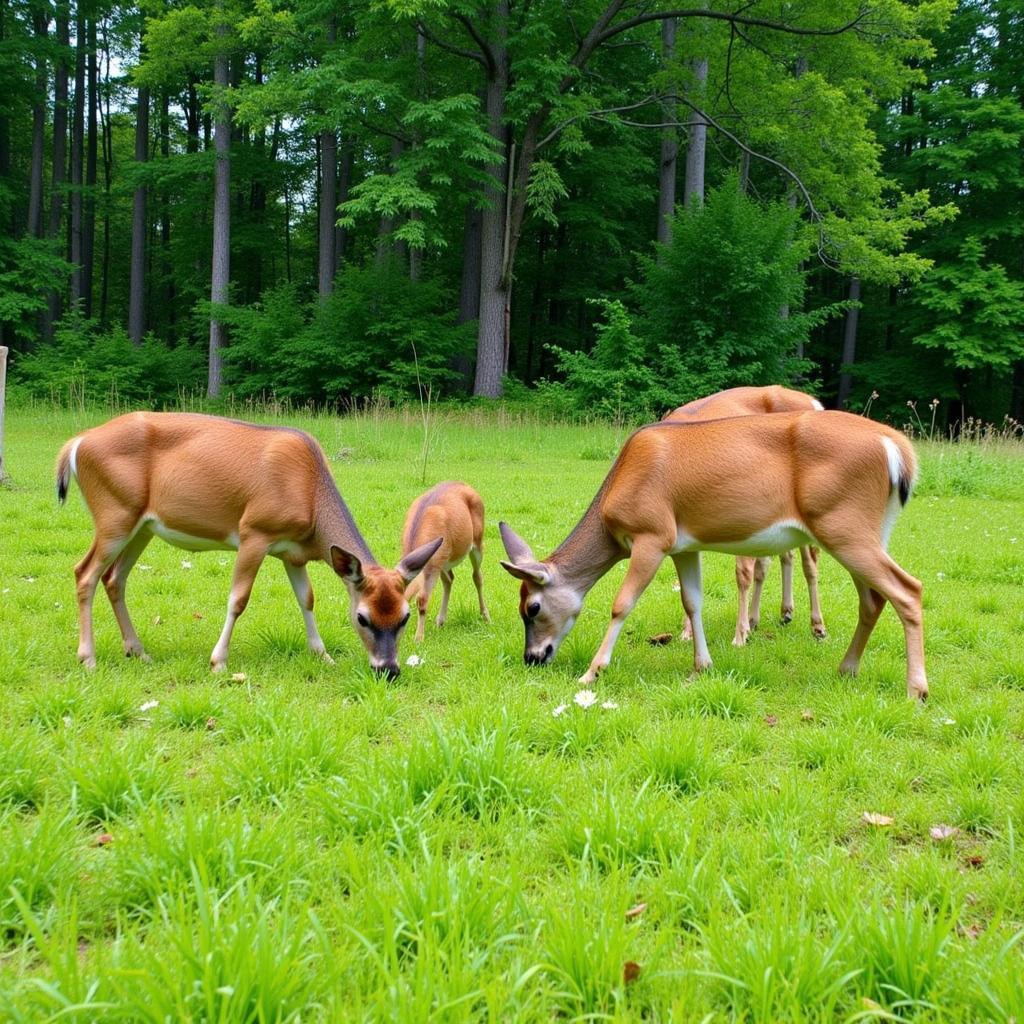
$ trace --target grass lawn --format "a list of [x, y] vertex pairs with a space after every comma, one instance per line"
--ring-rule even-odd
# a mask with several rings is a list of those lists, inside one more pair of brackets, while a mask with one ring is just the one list
[[[882, 1018], [1024, 1021], [1024, 456], [1017, 447], [923, 446], [921, 484], [894, 531], [893, 555], [925, 584], [925, 628], [931, 699], [922, 707], [905, 699], [903, 630], [887, 608], [854, 681], [835, 673], [856, 621], [856, 595], [845, 570], [823, 557], [820, 590], [829, 639], [812, 639], [798, 559], [795, 622], [778, 628], [779, 571], [768, 577], [762, 627], [744, 650], [731, 647], [735, 608], [732, 558], [705, 557], [705, 622], [716, 670], [693, 680], [689, 645], [650, 646], [648, 636], [680, 628], [680, 603], [668, 561], [633, 613], [597, 695], [617, 708], [573, 706], [576, 683], [601, 639], [624, 563], [599, 583], [552, 667], [524, 667], [516, 583], [499, 568], [498, 519], [507, 519], [541, 556], [561, 541], [590, 501], [624, 436], [609, 426], [553, 426], [510, 416], [442, 413], [435, 418], [424, 483], [422, 429], [415, 413], [291, 419], [323, 443], [341, 490], [378, 559], [395, 564], [403, 515], [414, 497], [439, 479], [462, 479], [478, 489], [487, 507], [484, 577], [492, 625], [481, 623], [467, 565], [457, 570], [448, 625], [437, 631], [430, 616], [420, 664], [392, 683], [373, 677], [347, 617], [345, 589], [324, 565], [311, 566], [320, 630], [338, 665], [324, 666], [305, 650], [302, 621], [281, 565], [268, 559], [236, 631], [227, 676], [210, 676], [207, 659], [222, 625], [232, 554], [188, 554], [155, 540], [128, 582], [128, 604], [153, 664], [127, 663], [103, 588], [96, 597], [97, 672], [79, 669], [72, 567], [91, 542], [91, 522], [76, 486], [63, 510], [55, 504], [53, 463], [61, 442], [106, 415], [9, 409], [7, 463], [13, 480], [0, 497], [0, 1019], [13, 1021], [542, 1020], [820, 1020]], [[402, 640], [401, 663], [415, 650], [410, 629]]]

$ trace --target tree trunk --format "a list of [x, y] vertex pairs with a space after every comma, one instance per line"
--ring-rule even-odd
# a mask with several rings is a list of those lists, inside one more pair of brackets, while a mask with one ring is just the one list
[[491, 41], [493, 65], [489, 72], [486, 88], [485, 106], [489, 132], [496, 148], [497, 158], [485, 167], [488, 179], [484, 189], [485, 206], [482, 212], [481, 230], [480, 291], [476, 373], [473, 395], [500, 398], [507, 350], [507, 333], [510, 287], [505, 271], [511, 239], [508, 235], [508, 209], [507, 185], [509, 160], [505, 109], [509, 78], [507, 43], [509, 0], [496, 0], [493, 11], [494, 36]]
[[[333, 128], [323, 130], [320, 134], [321, 167], [320, 172], [318, 280], [318, 291], [322, 302], [332, 293], [337, 264], [336, 242], [337, 198], [337, 136]], [[336, 39], [336, 21], [332, 15], [327, 21], [327, 45], [332, 47]]]
[[848, 401], [852, 385], [852, 369], [855, 363], [856, 355], [857, 331], [860, 306], [861, 283], [859, 276], [853, 275], [850, 280], [848, 298], [853, 305], [847, 311], [844, 330], [841, 368], [837, 400], [837, 408], [844, 409]]
[[105, 100], [105, 115], [102, 106], [100, 108], [102, 133], [101, 137], [104, 175], [103, 238], [102, 270], [101, 279], [100, 321], [105, 329], [108, 324], [107, 314], [108, 306], [110, 259], [110, 227], [112, 170], [113, 164], [112, 139], [110, 69], [110, 51], [106, 19], [103, 33], [104, 71], [104, 80], [103, 96]]
[[[382, 215], [379, 220], [375, 261], [378, 266], [385, 262], [389, 254], [393, 251], [400, 261], [404, 262], [406, 251], [404, 243], [392, 241], [391, 235], [395, 229], [395, 217], [391, 215]], [[392, 141], [389, 163], [390, 173], [393, 173], [396, 163], [404, 151], [405, 145], [403, 140], [396, 138]]]
[[[678, 145], [676, 128], [666, 128], [662, 133], [659, 169], [659, 197], [658, 204], [657, 241], [665, 245], [670, 244], [672, 236], [672, 218], [675, 212]], [[662, 23], [663, 68], [671, 68], [675, 61], [676, 19], [667, 17]], [[665, 121], [671, 122], [677, 119], [677, 101], [674, 93], [670, 93], [664, 103]]]
[[[176, 322], [176, 294], [170, 250], [171, 238], [170, 198], [166, 191], [160, 194], [161, 277], [165, 283], [164, 305], [167, 312], [168, 323], [172, 331]], [[160, 105], [159, 142], [161, 157], [166, 161], [170, 155], [170, 130], [169, 97], [168, 89], [164, 87], [161, 91]]]
[[[129, 336], [136, 345], [140, 344], [146, 329], [145, 299], [146, 295], [145, 273], [146, 265], [146, 244], [148, 228], [147, 213], [147, 187], [141, 183], [134, 191], [133, 204], [129, 303]], [[144, 86], [138, 89], [137, 97], [134, 159], [138, 165], [148, 162], [149, 146], [149, 88]]]
[[85, 116], [85, 92], [86, 28], [84, 10], [80, 2], [76, 11], [76, 52], [74, 98], [70, 169], [70, 260], [72, 267], [70, 286], [71, 305], [78, 306], [83, 298], [83, 197], [82, 193]]
[[37, 45], [35, 85], [33, 97], [33, 119], [29, 201], [27, 224], [27, 233], [33, 237], [41, 238], [43, 234], [43, 195], [44, 143], [48, 89], [48, 80], [46, 54], [48, 15], [41, 10], [32, 14]]
[[[700, 116], [693, 112], [687, 148], [684, 191], [684, 204], [688, 209], [695, 203], [702, 204], [704, 199], [707, 132], [707, 124]], [[691, 100], [699, 105], [703, 104], [708, 71], [708, 60], [705, 56], [694, 60], [691, 65], [694, 84], [691, 94]]]
[[88, 20], [87, 42], [88, 82], [87, 135], [85, 181], [85, 194], [83, 198], [82, 269], [82, 287], [85, 317], [91, 317], [93, 312], [93, 291], [94, 269], [96, 191], [98, 142], [97, 121], [98, 90], [96, 21], [94, 16]]
[[226, 305], [229, 297], [230, 259], [230, 165], [231, 114], [226, 95], [229, 83], [229, 59], [225, 48], [229, 29], [226, 23], [220, 22], [216, 32], [220, 46], [214, 62], [214, 83], [216, 91], [216, 119], [214, 131], [215, 165], [212, 272], [211, 277], [211, 302], [214, 307], [210, 324], [208, 380], [208, 397], [219, 397], [222, 381], [222, 355], [226, 342], [226, 331], [216, 307]]
[[[60, 236], [66, 192], [65, 188], [67, 165], [68, 82], [68, 54], [70, 50], [69, 7], [67, 3], [61, 3], [56, 10], [56, 39], [59, 50], [55, 65], [52, 168], [48, 237], [55, 240]], [[44, 339], [51, 340], [53, 332], [53, 325], [61, 316], [62, 298], [61, 291], [55, 288], [49, 292], [47, 312], [44, 321]]]

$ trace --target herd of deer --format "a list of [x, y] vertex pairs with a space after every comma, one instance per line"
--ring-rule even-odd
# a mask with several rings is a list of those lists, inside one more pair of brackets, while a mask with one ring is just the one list
[[[499, 527], [508, 558], [500, 564], [520, 582], [520, 613], [525, 626], [525, 662], [549, 663], [575, 622], [589, 589], [618, 562], [629, 559], [606, 635], [581, 682], [591, 683], [608, 663], [627, 616], [667, 555], [675, 564], [696, 670], [712, 664], [702, 624], [701, 550], [734, 553], [740, 601], [734, 644], [743, 644], [759, 617], [761, 585], [769, 555], [782, 556], [784, 622], [792, 617], [792, 549], [799, 547], [810, 594], [812, 632], [825, 636], [817, 592], [817, 548], [823, 548], [850, 571], [859, 595], [859, 621], [839, 671], [853, 675], [885, 601], [891, 602], [905, 629], [908, 696], [924, 699], [928, 692], [924, 663], [921, 585], [887, 554], [887, 543], [898, 512], [909, 496], [917, 472], [913, 447], [901, 433], [863, 417], [828, 410], [802, 392], [771, 387], [731, 389], [681, 407], [630, 436], [580, 522], [548, 559], [538, 561], [527, 543], [504, 522]], [[422, 640], [428, 603], [438, 578], [444, 590], [437, 625], [444, 623], [456, 564], [469, 556], [483, 619], [488, 620], [480, 571], [485, 508], [478, 494], [464, 483], [441, 483], [415, 501], [406, 516], [400, 562], [391, 570], [377, 563], [340, 494], [317, 441], [301, 431], [194, 414], [140, 412], [117, 417], [66, 442], [57, 461], [58, 498], [63, 502], [74, 476], [96, 523], [93, 544], [75, 569], [80, 633], [78, 660], [95, 667], [92, 608], [96, 586], [103, 580], [129, 657], [147, 658], [124, 603], [126, 578], [154, 534], [185, 550], [233, 549], [237, 551], [224, 627], [210, 657], [213, 670], [225, 669], [233, 628], [248, 602], [257, 571], [267, 555], [281, 558], [303, 615], [310, 650], [331, 661], [316, 626], [307, 563], [317, 559], [330, 564], [349, 590], [351, 619], [375, 670], [394, 678], [399, 673], [398, 642], [414, 599], [418, 614], [416, 640]]]

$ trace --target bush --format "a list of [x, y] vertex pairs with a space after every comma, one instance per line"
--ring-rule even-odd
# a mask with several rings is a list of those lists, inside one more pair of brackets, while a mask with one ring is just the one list
[[228, 387], [245, 397], [274, 393], [281, 398], [322, 402], [364, 397], [376, 392], [399, 398], [417, 394], [417, 361], [419, 382], [441, 395], [457, 377], [450, 367], [457, 356], [473, 354], [472, 327], [456, 327], [440, 283], [433, 281], [412, 282], [396, 261], [379, 266], [348, 266], [336, 280], [334, 293], [324, 302], [303, 303], [291, 284], [266, 292], [258, 305], [231, 309], [227, 317], [232, 329], [232, 343], [226, 354]]
[[187, 347], [170, 348], [148, 335], [139, 346], [134, 345], [121, 327], [102, 332], [95, 321], [84, 319], [74, 311], [64, 317], [56, 327], [54, 341], [14, 361], [11, 374], [14, 393], [34, 398], [66, 402], [139, 406], [168, 404], [177, 400], [182, 391], [190, 391], [205, 384], [204, 353]]

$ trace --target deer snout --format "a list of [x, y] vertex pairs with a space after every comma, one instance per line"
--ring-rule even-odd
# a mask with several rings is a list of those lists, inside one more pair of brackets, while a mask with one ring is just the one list
[[527, 649], [524, 653], [524, 662], [528, 665], [542, 665], [548, 663], [554, 655], [554, 645], [549, 642], [543, 648]]

